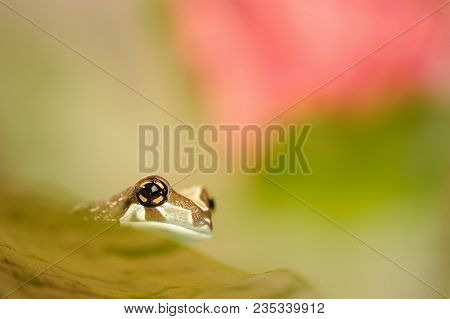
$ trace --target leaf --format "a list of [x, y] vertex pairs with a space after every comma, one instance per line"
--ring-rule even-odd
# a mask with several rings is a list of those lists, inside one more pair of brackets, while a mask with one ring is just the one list
[[[53, 198], [37, 195], [32, 192], [0, 190], [0, 294], [4, 296], [23, 283], [53, 264], [57, 259], [61, 261], [10, 295], [9, 298], [272, 298], [313, 297], [312, 291], [303, 281], [288, 271], [274, 271], [262, 274], [250, 274], [231, 268], [200, 254], [189, 247], [170, 240], [159, 234], [114, 226], [79, 249], [75, 249], [93, 236], [111, 226], [111, 224], [89, 223], [74, 218], [65, 213], [72, 207], [63, 195]], [[73, 254], [63, 258], [67, 253], [73, 250]]]

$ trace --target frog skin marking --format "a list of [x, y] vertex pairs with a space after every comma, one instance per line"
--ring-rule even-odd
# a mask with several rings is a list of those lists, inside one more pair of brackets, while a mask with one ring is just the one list
[[80, 206], [73, 213], [86, 220], [120, 222], [120, 225], [148, 229], [156, 229], [183, 237], [195, 239], [206, 239], [211, 237], [213, 229], [211, 215], [214, 209], [214, 202], [209, 196], [205, 188], [201, 186], [195, 186], [176, 192], [164, 178], [157, 176], [147, 176], [139, 181], [133, 186], [113, 196], [109, 200], [90, 203]]

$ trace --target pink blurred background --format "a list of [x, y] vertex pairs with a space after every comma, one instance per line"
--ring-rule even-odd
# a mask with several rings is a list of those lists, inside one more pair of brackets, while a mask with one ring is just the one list
[[[257, 123], [269, 120], [282, 110], [308, 93], [427, 14], [443, 2], [438, 0], [425, 1], [413, 0], [392, 1], [388, 0], [364, 1], [345, 0], [341, 1], [328, 0], [308, 1], [283, 0], [279, 1], [235, 0], [184, 0], [171, 2], [175, 32], [179, 49], [201, 87], [203, 104], [217, 122]], [[381, 108], [380, 100], [385, 96], [406, 94], [410, 91], [444, 90], [448, 88], [438, 81], [449, 67], [450, 45], [448, 34], [450, 19], [449, 10], [441, 10], [344, 75], [293, 110], [298, 113], [312, 106], [324, 108], [334, 107], [350, 108], [352, 112], [369, 108]]]

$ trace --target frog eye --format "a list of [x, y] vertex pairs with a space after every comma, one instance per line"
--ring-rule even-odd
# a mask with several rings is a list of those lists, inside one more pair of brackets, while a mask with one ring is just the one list
[[158, 179], [154, 179], [143, 182], [139, 185], [136, 191], [136, 196], [139, 203], [144, 206], [149, 207], [155, 207], [163, 204], [167, 199], [168, 191], [168, 187], [165, 183]]
[[215, 202], [213, 198], [208, 197], [208, 205], [211, 210], [214, 210], [215, 208]]

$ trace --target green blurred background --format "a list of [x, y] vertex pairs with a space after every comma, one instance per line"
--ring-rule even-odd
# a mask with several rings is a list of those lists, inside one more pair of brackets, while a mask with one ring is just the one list
[[[383, 104], [382, 110], [356, 115], [349, 111], [341, 112], [339, 107], [313, 112], [292, 114], [287, 121], [293, 123], [313, 123], [313, 129], [304, 149], [313, 171], [313, 175], [278, 175], [270, 178], [312, 205], [440, 291], [450, 294], [449, 203], [450, 171], [448, 90], [437, 93], [421, 90], [409, 90], [403, 94], [378, 94], [376, 101]], [[108, 197], [139, 179], [137, 126], [144, 123], [160, 123], [177, 124], [175, 120], [4, 6], [0, 6], [0, 161], [2, 174], [39, 190], [58, 187], [85, 199]], [[215, 233], [212, 240], [196, 244], [195, 248], [229, 265], [251, 272], [263, 272], [278, 268], [290, 269], [304, 278], [324, 297], [341, 298], [437, 298], [436, 292], [258, 176], [219, 173], [212, 175], [194, 174], [179, 185], [204, 184], [215, 197], [218, 209], [215, 218]], [[158, 1], [116, 2], [44, 2], [9, 1], [13, 6], [131, 86], [187, 122], [195, 124], [221, 121], [209, 112], [201, 97], [202, 86], [186, 63], [175, 40], [176, 28], [171, 12], [173, 4]], [[184, 177], [174, 172], [166, 178], [174, 182]], [[442, 71], [442, 83], [448, 78], [448, 69]]]

